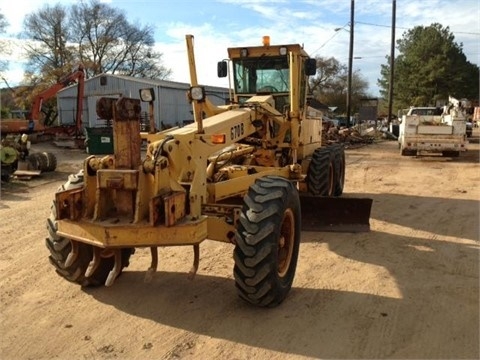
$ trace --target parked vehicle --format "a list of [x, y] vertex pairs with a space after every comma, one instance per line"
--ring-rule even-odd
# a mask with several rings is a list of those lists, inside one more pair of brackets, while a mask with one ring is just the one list
[[465, 115], [459, 107], [450, 107], [444, 109], [435, 107], [412, 107], [404, 112], [401, 118], [398, 141], [401, 156], [414, 156], [420, 153], [440, 153], [444, 156], [456, 157], [467, 149], [466, 132], [466, 119]]

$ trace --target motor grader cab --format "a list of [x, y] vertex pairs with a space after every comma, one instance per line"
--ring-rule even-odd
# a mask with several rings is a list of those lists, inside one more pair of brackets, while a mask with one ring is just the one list
[[[305, 105], [307, 82], [308, 76], [316, 74], [316, 60], [310, 58], [300, 45], [296, 44], [276, 46], [270, 46], [270, 38], [266, 35], [263, 39], [263, 46], [244, 48], [228, 48], [229, 59], [218, 63], [218, 77], [227, 77], [229, 61], [232, 67], [233, 87], [233, 102], [242, 104], [254, 95], [272, 95], [276, 111], [283, 114], [290, 109], [290, 103], [293, 109], [303, 109]], [[290, 93], [290, 89], [295, 90]]]
[[[355, 219], [356, 224], [347, 224], [351, 217], [340, 213], [340, 225], [331, 219], [324, 220], [318, 208], [328, 207], [322, 213], [335, 213], [328, 200], [343, 193], [345, 159], [343, 148], [339, 146], [321, 147], [321, 121], [307, 105], [306, 87], [308, 76], [314, 72], [314, 62], [299, 45], [247, 47], [229, 49], [229, 61], [218, 63], [219, 76], [227, 76], [229, 66], [234, 85], [228, 105], [217, 107], [210, 103], [204, 88], [197, 83], [192, 35], [186, 35], [191, 84], [188, 96], [192, 104], [195, 123], [149, 135], [146, 156], [141, 156], [140, 117], [140, 100], [125, 98], [116, 99], [100, 98], [97, 104], [97, 114], [104, 119], [113, 119], [114, 154], [103, 157], [90, 156], [85, 160], [82, 171], [72, 176], [56, 193], [51, 215], [47, 222], [49, 233], [46, 244], [50, 251], [50, 260], [62, 277], [82, 285], [112, 285], [126, 265], [135, 247], [150, 247], [152, 260], [145, 279], [150, 280], [158, 267], [157, 247], [193, 245], [193, 265], [189, 275], [194, 276], [199, 266], [200, 244], [207, 239], [234, 244], [234, 277], [239, 296], [248, 302], [260, 306], [275, 306], [283, 301], [291, 288], [295, 272], [303, 223], [313, 228], [321, 225], [328, 230], [338, 230], [344, 225], [353, 231], [367, 230], [371, 199], [344, 199], [336, 207], [363, 212], [363, 220]], [[139, 93], [144, 101], [151, 102], [154, 97], [148, 88]]]

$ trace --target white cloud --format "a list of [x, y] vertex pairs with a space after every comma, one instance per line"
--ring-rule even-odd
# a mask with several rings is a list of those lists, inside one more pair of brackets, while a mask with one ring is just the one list
[[[21, 63], [15, 63], [10, 66], [8, 70], [2, 73], [2, 83], [5, 79], [9, 86], [14, 86], [18, 84], [17, 78], [18, 79], [22, 79], [23, 77], [24, 71], [23, 67]], [[7, 84], [2, 84], [1, 88], [2, 87]]]
[[189, 83], [190, 78], [185, 34], [189, 34], [194, 35], [194, 50], [198, 83], [205, 85], [228, 86], [227, 80], [217, 78], [216, 69], [216, 63], [227, 57], [227, 47], [232, 45], [227, 37], [216, 33], [210, 24], [203, 24], [197, 27], [181, 23], [173, 23], [168, 26], [167, 34], [173, 40], [170, 42], [157, 42], [156, 49], [163, 54], [163, 62], [173, 71], [172, 80]]
[[[184, 34], [193, 34], [195, 38], [195, 53], [199, 83], [226, 86], [225, 79], [218, 79], [216, 75], [216, 62], [226, 57], [228, 47], [261, 44], [262, 35], [269, 35], [273, 44], [297, 43], [304, 44], [306, 51], [313, 55], [333, 57], [346, 64], [348, 59], [349, 35], [347, 31], [335, 33], [334, 29], [348, 23], [350, 19], [350, 0], [207, 0], [206, 5], [229, 6], [226, 13], [211, 11], [211, 6], [199, 6], [199, 10], [194, 17], [189, 16], [191, 10], [185, 8], [185, 17], [177, 8], [189, 3], [185, 0], [180, 3], [149, 2], [152, 13], [138, 13], [138, 3], [133, 0], [103, 0], [112, 6], [124, 9], [131, 20], [140, 19], [142, 23], [155, 24], [158, 29], [156, 36], [157, 42], [156, 49], [163, 54], [163, 65], [173, 70], [172, 80], [190, 82]], [[435, 22], [449, 27], [457, 42], [463, 43], [464, 52], [470, 62], [480, 65], [479, 51], [480, 35], [480, 5], [478, 0], [465, 0], [461, 2], [446, 0], [404, 0], [397, 1], [396, 38], [401, 38], [404, 31], [418, 25], [427, 26]], [[380, 75], [380, 65], [386, 63], [385, 56], [390, 54], [390, 30], [392, 2], [388, 0], [364, 0], [355, 2], [355, 30], [354, 55], [363, 58], [354, 60], [354, 69], [360, 69], [362, 75], [368, 79], [373, 94], [379, 93], [375, 82]], [[36, 10], [45, 4], [53, 5], [59, 2], [64, 5], [71, 5], [76, 0], [17, 0], [15, 7], [0, 4], [0, 12], [4, 13], [10, 23], [9, 34], [20, 31], [25, 14]]]
[[41, 8], [46, 5], [53, 6], [59, 3], [65, 6], [76, 3], [79, 1], [71, 0], [2, 0], [0, 3], [0, 11], [6, 18], [9, 24], [7, 31], [10, 34], [15, 35], [22, 31], [23, 22], [25, 15], [33, 12]]

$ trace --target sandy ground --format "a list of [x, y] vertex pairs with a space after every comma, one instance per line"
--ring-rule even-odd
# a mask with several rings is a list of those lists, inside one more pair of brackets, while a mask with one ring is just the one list
[[58, 171], [27, 182], [14, 182], [2, 186], [0, 212], [0, 277], [1, 295], [0, 359], [263, 359], [346, 358], [479, 359], [479, 204], [480, 196], [479, 139], [477, 131], [472, 140], [470, 151], [456, 159], [436, 157], [400, 157], [395, 142], [381, 142], [357, 149], [347, 149], [347, 176], [345, 190], [347, 195], [369, 196], [374, 199], [370, 232], [357, 234], [303, 232], [298, 267], [292, 290], [284, 303], [272, 310], [251, 307], [236, 296], [233, 277], [232, 246], [208, 241], [201, 245], [200, 271], [192, 282], [186, 279], [193, 257], [190, 247], [160, 249], [160, 270], [151, 283], [143, 283], [144, 274], [149, 265], [149, 253], [144, 249], [137, 250], [124, 274], [109, 288], [83, 289], [59, 277], [48, 261], [48, 252], [44, 244], [46, 233], [45, 222], [54, 193], [85, 155], [79, 150], [55, 150], [59, 159]]

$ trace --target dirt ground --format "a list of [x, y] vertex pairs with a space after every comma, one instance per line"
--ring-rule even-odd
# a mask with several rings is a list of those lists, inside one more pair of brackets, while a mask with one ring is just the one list
[[45, 223], [55, 191], [86, 155], [79, 150], [66, 150], [35, 144], [39, 150], [54, 149], [60, 162], [57, 171], [29, 181], [2, 184], [0, 212], [0, 284], [1, 296], [0, 359], [18, 359], [269, 359], [344, 358], [479, 359], [479, 222], [480, 202], [479, 133], [475, 132], [468, 152], [455, 159], [438, 157], [400, 157], [395, 141], [383, 141], [360, 148], [347, 150], [346, 196], [366, 196], [374, 198], [370, 233], [350, 234], [303, 232], [297, 271], [292, 290], [283, 304], [273, 309], [254, 308], [236, 296], [233, 275], [232, 245], [207, 241], [202, 244], [199, 272], [193, 281], [186, 279], [193, 257], [191, 248], [166, 248], [160, 250], [160, 270], [149, 284], [143, 281], [150, 259], [147, 249], [137, 250], [124, 274], [109, 288], [83, 289], [59, 277], [50, 263], [44, 241], [47, 232]]

